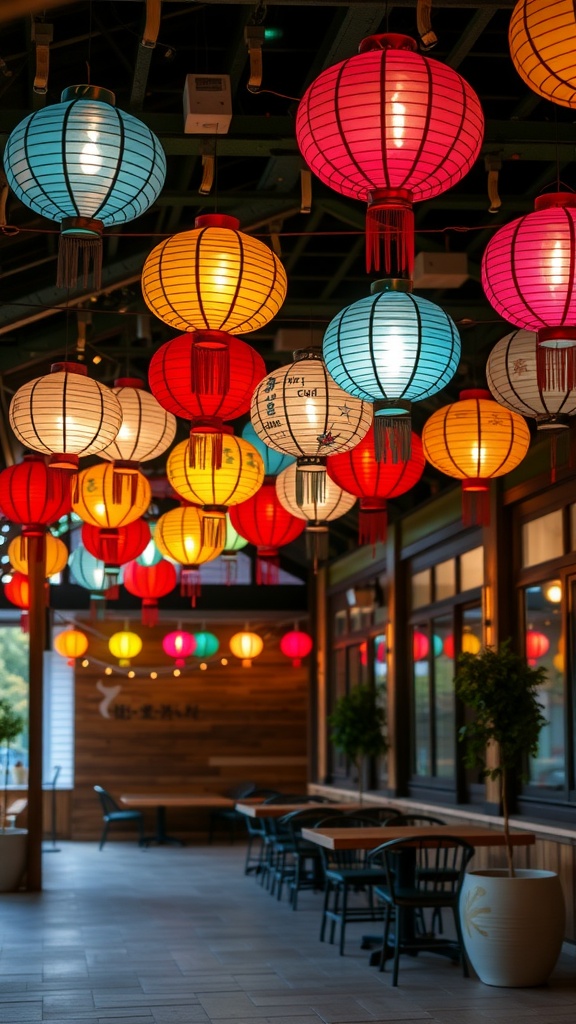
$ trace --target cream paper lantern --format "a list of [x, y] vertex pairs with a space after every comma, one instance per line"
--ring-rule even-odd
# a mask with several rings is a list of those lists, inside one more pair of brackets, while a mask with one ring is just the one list
[[316, 572], [319, 562], [328, 559], [328, 541], [329, 537], [327, 523], [341, 517], [351, 510], [357, 500], [356, 496], [349, 494], [327, 476], [322, 501], [311, 498], [302, 505], [297, 504], [297, 466], [293, 463], [279, 474], [276, 480], [276, 488], [278, 499], [285, 509], [297, 517], [307, 520], [306, 535], [308, 555], [312, 560]]
[[138, 378], [120, 378], [115, 381], [113, 391], [120, 404], [123, 418], [121, 427], [114, 441], [100, 453], [102, 458], [120, 464], [119, 468], [123, 468], [123, 464], [137, 468], [139, 463], [149, 461], [163, 454], [174, 440], [177, 425], [175, 416], [163, 408], [154, 396], [145, 389], [144, 382]]

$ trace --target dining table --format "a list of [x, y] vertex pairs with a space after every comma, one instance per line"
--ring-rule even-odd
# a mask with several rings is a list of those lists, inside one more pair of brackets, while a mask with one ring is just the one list
[[[434, 825], [428, 824], [419, 826], [397, 825], [352, 827], [348, 828], [328, 827], [302, 828], [302, 838], [330, 850], [372, 850], [384, 843], [397, 839], [413, 839], [419, 843], [427, 836], [453, 836], [464, 840], [475, 847], [504, 846], [507, 841], [503, 831], [487, 827], [468, 824], [456, 824]], [[400, 935], [408, 947], [413, 943], [417, 928], [415, 911], [403, 908], [399, 918]], [[415, 860], [404, 851], [399, 858], [399, 874], [408, 888], [414, 885]], [[526, 846], [535, 844], [535, 833], [518, 830], [510, 832], [510, 842], [516, 846]], [[376, 965], [381, 962], [382, 940], [374, 936], [363, 936], [361, 948], [368, 948], [379, 942], [379, 948], [370, 955], [370, 965]], [[392, 947], [388, 947], [385, 952], [386, 958], [394, 955]], [[444, 955], [451, 955], [446, 949], [439, 948], [438, 952]]]
[[119, 801], [122, 806], [131, 809], [138, 809], [155, 808], [155, 834], [144, 841], [148, 843], [155, 843], [159, 845], [173, 845], [184, 846], [185, 842], [177, 837], [169, 835], [166, 831], [166, 809], [171, 807], [184, 808], [205, 808], [209, 809], [226, 808], [233, 808], [235, 804], [235, 799], [216, 794], [162, 793], [147, 793], [145, 794], [124, 794], [120, 796]]
[[295, 803], [284, 803], [250, 802], [249, 798], [236, 803], [235, 807], [237, 811], [244, 814], [248, 817], [261, 819], [282, 817], [294, 811], [306, 809], [326, 809], [327, 815], [332, 810], [357, 812], [368, 809], [360, 805], [348, 802], [329, 802], [317, 802], [313, 800]]

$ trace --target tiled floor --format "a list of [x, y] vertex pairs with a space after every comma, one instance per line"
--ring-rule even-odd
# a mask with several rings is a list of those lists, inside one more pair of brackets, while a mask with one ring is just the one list
[[61, 852], [44, 856], [45, 888], [43, 894], [0, 894], [0, 1024], [43, 1021], [90, 1024], [320, 1024], [403, 1021], [443, 1024], [572, 1024], [576, 1019], [576, 959], [564, 954], [547, 988], [499, 990], [462, 977], [460, 968], [432, 954], [402, 959], [399, 988], [391, 989], [389, 975], [368, 966], [368, 953], [360, 949], [359, 938], [367, 925], [351, 925], [346, 957], [339, 957], [336, 947], [318, 941], [320, 896], [304, 891], [298, 912], [278, 902], [242, 871], [243, 847], [137, 848], [134, 844], [110, 842], [100, 854], [96, 844], [62, 844]]

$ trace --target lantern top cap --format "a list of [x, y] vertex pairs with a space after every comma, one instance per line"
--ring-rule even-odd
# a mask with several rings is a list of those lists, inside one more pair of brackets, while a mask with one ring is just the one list
[[202, 215], [195, 217], [195, 228], [201, 228], [212, 227], [229, 229], [234, 230], [238, 230], [240, 226], [240, 222], [238, 218], [224, 214], [211, 213]]
[[52, 373], [72, 373], [80, 375], [87, 376], [87, 367], [81, 364], [73, 362], [59, 362], [51, 364], [50, 371]]
[[466, 389], [460, 392], [459, 400], [472, 400], [476, 399], [481, 400], [488, 400], [493, 401], [490, 390], [477, 388], [475, 389]]
[[372, 295], [385, 292], [397, 292], [408, 293], [412, 292], [413, 286], [413, 280], [402, 278], [385, 278], [371, 282], [370, 291]]
[[398, 33], [386, 33], [382, 34], [377, 34], [367, 37], [361, 41], [358, 50], [359, 53], [363, 53], [378, 50], [385, 50], [394, 49], [415, 52], [417, 52], [417, 43], [413, 38], [407, 35]]
[[322, 361], [322, 351], [320, 347], [314, 346], [307, 347], [309, 348], [295, 350], [293, 353], [294, 362], [305, 360], [315, 360]]
[[568, 208], [566, 207], [576, 208], [576, 193], [568, 192], [552, 192], [536, 197], [535, 202], [535, 210], [537, 211], [552, 208]]
[[98, 86], [87, 84], [70, 86], [62, 91], [61, 98], [61, 102], [80, 100], [95, 100], [115, 107], [116, 99], [115, 94], [110, 90]]
[[145, 385], [143, 380], [139, 378], [123, 377], [115, 379], [114, 388], [123, 388], [128, 387], [136, 389], [144, 389]]

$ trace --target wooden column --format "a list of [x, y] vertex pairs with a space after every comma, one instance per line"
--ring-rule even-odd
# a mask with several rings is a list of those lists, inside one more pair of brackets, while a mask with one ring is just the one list
[[327, 649], [328, 639], [327, 620], [326, 567], [319, 567], [317, 573], [311, 576], [311, 584], [310, 588], [312, 599], [310, 604], [311, 630], [315, 642], [313, 667], [311, 673], [311, 696], [309, 742], [310, 781], [324, 783], [328, 774], [327, 746]]
[[28, 541], [28, 556], [30, 595], [29, 621], [29, 749], [27, 889], [31, 891], [40, 891], [42, 887], [43, 791], [43, 673], [44, 651], [46, 644], [45, 546], [43, 537], [30, 537]]
[[412, 686], [408, 668], [412, 664], [409, 656], [406, 624], [408, 617], [408, 598], [406, 568], [401, 561], [401, 523], [388, 523], [386, 548], [387, 597], [388, 601], [387, 649], [388, 735], [390, 744], [388, 786], [389, 792], [395, 796], [400, 796], [406, 793], [410, 774], [409, 741], [410, 714], [409, 707], [410, 702], [405, 698]]

